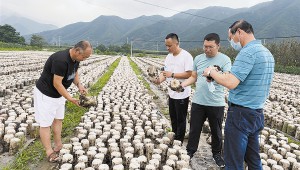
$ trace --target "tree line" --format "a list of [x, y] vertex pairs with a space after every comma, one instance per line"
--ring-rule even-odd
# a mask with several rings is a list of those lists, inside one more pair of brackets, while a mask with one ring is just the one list
[[[300, 42], [296, 39], [294, 40], [288, 40], [286, 41], [269, 43], [265, 45], [271, 52], [274, 56], [277, 67], [277, 72], [283, 72], [296, 74], [300, 74]], [[25, 38], [20, 35], [15, 28], [7, 24], [3, 25], [0, 25], [0, 46], [4, 43], [11, 43], [13, 47], [18, 46], [26, 46]], [[127, 42], [122, 45], [110, 45], [106, 46], [102, 44], [98, 45], [94, 48], [96, 54], [112, 55], [119, 54], [126, 55], [130, 56], [131, 52], [131, 46]], [[32, 49], [40, 49], [44, 47], [51, 47], [44, 39], [43, 37], [39, 35], [33, 34], [30, 39], [29, 45], [36, 48]], [[160, 55], [164, 55], [168, 54], [164, 51], [154, 51], [138, 50], [136, 49], [132, 51], [137, 56], [141, 57], [146, 56], [149, 54]], [[237, 53], [236, 51], [229, 47], [223, 47], [219, 50], [223, 53], [227, 55], [234, 61], [235, 57], [236, 57]], [[201, 48], [190, 49], [189, 51], [194, 57], [199, 54], [203, 53], [203, 49]], [[52, 47], [52, 49], [56, 49], [57, 47]]]

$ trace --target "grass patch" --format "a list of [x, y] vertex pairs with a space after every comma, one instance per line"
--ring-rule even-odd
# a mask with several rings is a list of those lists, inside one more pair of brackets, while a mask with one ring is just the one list
[[[39, 141], [41, 140], [37, 140], [31, 145], [25, 149], [20, 152], [17, 153], [16, 158], [13, 163], [6, 166], [0, 168], [2, 170], [29, 170], [28, 163], [31, 162], [38, 162], [44, 159], [46, 156], [45, 152], [43, 151], [43, 147], [41, 142]], [[41, 152], [42, 151], [44, 152]]]
[[94, 96], [98, 94], [106, 84], [113, 73], [115, 69], [118, 65], [121, 58], [118, 58], [108, 69], [108, 71], [102, 75], [102, 76], [89, 90], [89, 94]]
[[[81, 117], [85, 113], [89, 110], [87, 109], [82, 107], [78, 107], [73, 104], [74, 103], [68, 102], [67, 101], [66, 108], [66, 115], [64, 119], [62, 131], [62, 138], [65, 138], [64, 141], [67, 141], [72, 134], [73, 136], [74, 130], [74, 128], [80, 123]], [[89, 90], [89, 95], [95, 96], [99, 95], [98, 94], [106, 84], [113, 73], [115, 69], [118, 65], [121, 58], [119, 58], [114, 62], [113, 62], [111, 66], [108, 69], [101, 77]]]
[[297, 141], [292, 138], [288, 136], [287, 135], [288, 141], [288, 143], [294, 143], [300, 146], [300, 141]]
[[137, 64], [132, 61], [130, 57], [128, 57], [130, 64], [133, 70], [137, 76], [139, 80], [141, 80], [146, 89], [147, 89], [152, 96], [155, 96], [155, 93], [151, 90], [150, 85], [147, 81], [143, 78], [141, 69], [137, 66]]
[[[36, 140], [33, 144], [30, 145], [25, 149], [20, 152], [18, 152], [14, 161], [10, 164], [4, 167], [0, 168], [2, 170], [29, 170], [29, 164], [36, 164], [42, 160], [45, 159], [46, 155], [44, 149], [40, 140]], [[86, 111], [87, 112], [89, 110], [84, 108], [75, 106], [72, 102], [67, 102], [66, 105], [66, 109], [64, 121], [63, 120], [62, 135], [63, 141], [67, 141], [74, 133], [74, 129], [79, 123], [81, 119], [81, 115], [82, 117]], [[89, 89], [91, 95], [97, 95], [108, 81], [114, 70], [118, 65], [120, 60], [120, 58], [119, 58], [109, 67], [108, 71]]]
[[162, 112], [164, 116], [168, 117], [169, 120], [169, 111], [168, 107], [164, 107], [166, 108], [162, 108], [161, 111]]
[[[151, 90], [150, 85], [142, 76], [142, 74], [141, 76], [142, 72], [141, 70], [137, 65], [137, 64], [132, 61], [131, 58], [128, 57], [130, 62], [130, 64], [135, 73], [138, 77], [143, 83], [143, 84], [148, 90], [150, 94], [150, 95], [154, 96], [155, 101], [156, 100], [160, 98], [159, 97], [155, 95], [155, 93]], [[168, 120], [170, 120], [169, 115], [169, 111], [168, 107], [161, 107], [160, 110], [162, 114], [166, 117], [167, 117]]]

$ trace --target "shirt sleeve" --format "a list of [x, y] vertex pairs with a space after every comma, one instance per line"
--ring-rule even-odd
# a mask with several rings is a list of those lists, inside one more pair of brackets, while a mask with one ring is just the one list
[[231, 71], [232, 74], [236, 77], [242, 82], [244, 81], [251, 71], [254, 65], [255, 61], [255, 55], [251, 55], [248, 53], [244, 52], [240, 52], [237, 57], [234, 63], [233, 64]]
[[224, 64], [222, 68], [222, 71], [225, 72], [229, 72], [231, 69], [231, 62], [230, 58], [226, 56]]
[[201, 57], [197, 56], [194, 58], [193, 65], [193, 71], [196, 71], [197, 73], [197, 63], [199, 62], [200, 58]]
[[195, 57], [193, 64], [193, 71], [197, 71], [196, 63], [196, 59]]
[[67, 70], [67, 66], [66, 63], [62, 62], [64, 61], [59, 61], [55, 60], [52, 62], [51, 73], [59, 76], [64, 77]]
[[194, 66], [193, 63], [193, 59], [192, 55], [188, 53], [187, 59], [185, 59], [185, 71], [193, 71]]

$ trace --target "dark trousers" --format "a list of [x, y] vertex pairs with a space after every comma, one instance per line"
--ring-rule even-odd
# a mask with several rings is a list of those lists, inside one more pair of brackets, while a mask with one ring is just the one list
[[188, 97], [184, 99], [173, 99], [169, 97], [169, 111], [171, 122], [172, 130], [175, 134], [175, 140], [179, 140], [179, 141], [183, 142], [186, 130], [186, 121], [188, 106], [189, 101], [189, 97]]
[[208, 117], [209, 125], [211, 130], [212, 140], [212, 151], [213, 155], [221, 152], [222, 148], [222, 125], [224, 114], [224, 106], [217, 107], [215, 106], [207, 106], [201, 105], [194, 103], [192, 103], [191, 111], [190, 126], [189, 138], [188, 140], [187, 149], [188, 153], [193, 154], [197, 151], [199, 143], [200, 136], [204, 122]]

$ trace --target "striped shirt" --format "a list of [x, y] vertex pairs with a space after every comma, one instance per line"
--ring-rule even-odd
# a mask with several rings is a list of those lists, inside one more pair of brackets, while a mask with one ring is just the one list
[[250, 42], [245, 46], [242, 49], [237, 56], [234, 62], [232, 67], [231, 72], [234, 76], [240, 80], [239, 85], [234, 89], [230, 90], [229, 95], [229, 102], [236, 104], [254, 109], [262, 109], [267, 98], [269, 94], [270, 87], [272, 80], [274, 72], [274, 60], [273, 56], [267, 48], [262, 45], [260, 40], [255, 40]]

